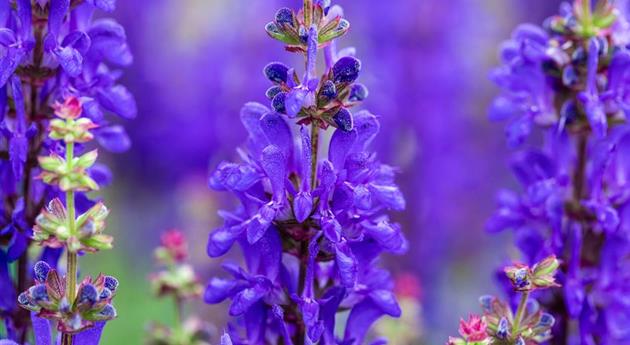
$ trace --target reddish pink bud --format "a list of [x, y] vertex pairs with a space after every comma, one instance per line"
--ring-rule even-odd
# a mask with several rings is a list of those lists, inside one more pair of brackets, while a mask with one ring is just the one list
[[460, 335], [466, 339], [466, 341], [471, 342], [481, 341], [485, 340], [488, 336], [486, 329], [487, 329], [487, 325], [483, 318], [477, 315], [470, 315], [469, 320], [467, 321], [460, 319], [459, 331]]
[[187, 258], [188, 254], [188, 250], [185, 237], [183, 233], [176, 229], [172, 229], [162, 234], [161, 239], [161, 243], [164, 248], [169, 252], [175, 261], [182, 262]]
[[422, 292], [420, 282], [416, 276], [409, 273], [402, 273], [396, 277], [395, 282], [395, 289], [394, 289], [396, 296], [416, 299], [420, 299]]
[[76, 119], [81, 115], [82, 111], [82, 106], [78, 98], [74, 96], [70, 96], [65, 99], [63, 104], [56, 101], [52, 106], [57, 116], [64, 119]]

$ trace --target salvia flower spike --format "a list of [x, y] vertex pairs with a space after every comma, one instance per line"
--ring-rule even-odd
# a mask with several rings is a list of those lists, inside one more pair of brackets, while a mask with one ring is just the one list
[[[36, 343], [51, 343], [47, 320], [33, 316], [31, 322], [28, 311], [18, 307], [17, 296], [21, 289], [32, 284], [29, 266], [39, 243], [45, 245], [39, 257], [55, 269], [66, 244], [74, 252], [87, 252], [111, 247], [111, 238], [102, 234], [102, 224], [107, 211], [101, 204], [81, 219], [77, 219], [79, 230], [72, 234], [68, 225], [72, 208], [62, 202], [64, 193], [71, 190], [76, 195], [76, 209], [83, 213], [96, 204], [87, 193], [109, 182], [111, 174], [104, 164], [93, 164], [97, 152], [83, 152], [95, 140], [103, 150], [122, 152], [129, 147], [130, 141], [123, 127], [117, 123], [116, 118], [130, 119], [136, 116], [136, 104], [133, 96], [119, 81], [122, 69], [133, 62], [124, 28], [112, 19], [92, 14], [98, 10], [110, 12], [115, 8], [116, 0], [1, 0], [0, 5], [0, 24], [2, 35], [0, 46], [0, 206], [5, 217], [0, 217], [0, 243], [4, 243], [0, 251], [0, 281], [6, 282], [0, 294], [4, 302], [0, 309], [7, 336], [18, 344], [33, 343], [30, 335], [34, 333]], [[77, 342], [96, 343], [104, 324], [97, 322], [90, 332], [77, 334]], [[65, 142], [71, 143], [76, 156], [69, 160], [62, 156]], [[39, 230], [34, 240], [31, 236], [34, 228]], [[40, 210], [47, 206], [47, 210], [39, 217]], [[14, 271], [8, 265], [19, 267]]]
[[[630, 341], [630, 334], [625, 332], [630, 306], [625, 301], [630, 286], [627, 269], [630, 265], [630, 241], [627, 211], [628, 199], [628, 165], [626, 153], [629, 149], [627, 115], [630, 86], [628, 75], [630, 66], [628, 8], [624, 2], [578, 0], [561, 5], [559, 14], [548, 18], [541, 27], [529, 23], [518, 26], [509, 41], [502, 45], [501, 54], [502, 65], [492, 72], [491, 78], [502, 90], [492, 104], [489, 115], [492, 120], [507, 121], [506, 135], [510, 146], [520, 148], [513, 155], [511, 165], [523, 192], [504, 191], [499, 194], [497, 210], [488, 223], [488, 231], [512, 230], [526, 266], [516, 266], [508, 269], [509, 281], [521, 291], [530, 291], [557, 284], [546, 272], [559, 269], [558, 282], [564, 286], [563, 292], [539, 291], [541, 304], [558, 320], [552, 344], [565, 344], [574, 340], [585, 344], [598, 342], [623, 343]], [[534, 263], [551, 255], [557, 256], [535, 267]], [[543, 141], [529, 140], [532, 133]]]
[[112, 247], [112, 237], [104, 234], [105, 222], [108, 212], [103, 203], [99, 202], [77, 217], [75, 201], [75, 192], [97, 190], [99, 185], [89, 176], [87, 169], [93, 166], [97, 157], [96, 150], [75, 157], [75, 143], [88, 143], [93, 137], [89, 131], [96, 127], [88, 118], [83, 117], [82, 104], [76, 97], [70, 96], [61, 103], [54, 104], [55, 113], [58, 123], [50, 128], [50, 138], [64, 142], [65, 154], [63, 158], [54, 153], [45, 157], [39, 157], [40, 165], [43, 171], [40, 177], [44, 182], [55, 186], [65, 193], [65, 203], [59, 198], [54, 198], [36, 219], [33, 238], [37, 243], [54, 248], [65, 248], [67, 252], [67, 273], [65, 277], [61, 276], [45, 262], [40, 262], [34, 265], [36, 284], [20, 295], [18, 301], [20, 306], [35, 313], [36, 317], [56, 321], [64, 345], [73, 344], [76, 334], [94, 326], [99, 322], [107, 321], [116, 317], [116, 311], [111, 302], [118, 288], [118, 282], [114, 277], [100, 275], [94, 280], [88, 276], [77, 287], [77, 261], [79, 252], [94, 252]]
[[155, 249], [154, 254], [157, 263], [164, 268], [150, 276], [151, 285], [155, 294], [159, 297], [172, 297], [177, 313], [177, 321], [175, 325], [170, 326], [154, 322], [150, 323], [147, 332], [146, 344], [153, 345], [209, 345], [212, 332], [210, 325], [193, 315], [186, 317], [184, 313], [185, 303], [198, 299], [203, 294], [203, 288], [191, 265], [186, 262], [188, 255], [188, 247], [184, 233], [173, 228], [162, 234], [160, 246]]
[[[350, 111], [367, 97], [367, 89], [356, 82], [363, 67], [355, 56], [343, 56], [336, 51], [334, 41], [348, 31], [349, 25], [343, 17], [341, 8], [328, 2], [305, 0], [302, 10], [280, 9], [266, 29], [270, 36], [286, 44], [288, 51], [303, 54], [306, 68], [301, 72], [277, 61], [267, 64], [262, 73], [273, 85], [265, 92], [271, 107], [256, 103], [246, 103], [241, 112], [241, 120], [249, 134], [247, 146], [240, 151], [241, 163], [222, 162], [210, 178], [210, 188], [236, 194], [242, 205], [232, 212], [220, 211], [225, 224], [210, 234], [206, 251], [210, 257], [223, 256], [237, 242], [243, 250], [246, 266], [223, 264], [228, 277], [215, 277], [210, 280], [204, 294], [205, 301], [212, 304], [231, 299], [229, 314], [234, 318], [222, 340], [222, 344], [256, 344], [266, 342], [293, 344], [361, 344], [373, 322], [384, 315], [399, 316], [401, 312], [392, 290], [393, 282], [388, 272], [379, 267], [379, 255], [384, 252], [402, 254], [408, 246], [399, 225], [389, 219], [387, 210], [404, 210], [405, 201], [395, 181], [396, 168], [380, 163], [368, 147], [380, 129], [377, 117], [367, 111]], [[318, 72], [316, 60], [320, 49], [324, 52], [326, 70]], [[337, 325], [337, 313], [346, 309], [350, 312], [344, 325]]]

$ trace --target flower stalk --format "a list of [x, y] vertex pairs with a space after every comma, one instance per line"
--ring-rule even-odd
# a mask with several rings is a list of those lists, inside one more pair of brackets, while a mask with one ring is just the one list
[[[529, 297], [530, 292], [526, 291], [521, 294], [521, 296], [520, 301], [518, 305], [516, 314], [513, 323], [512, 330], [512, 334], [518, 334], [519, 329], [520, 329], [523, 318]], [[517, 339], [512, 339], [515, 340]]]
[[[1, 242], [9, 245], [1, 247], [0, 272], [5, 272], [0, 280], [14, 282], [13, 288], [0, 291], [4, 300], [15, 300], [15, 305], [3, 305], [2, 315], [13, 320], [5, 320], [7, 334], [20, 344], [34, 342], [29, 338], [31, 326], [29, 310], [38, 309], [38, 303], [31, 303], [25, 294], [19, 302], [15, 297], [34, 283], [30, 273], [29, 255], [36, 251], [42, 239], [30, 238], [32, 228], [37, 228], [40, 211], [48, 204], [57, 210], [60, 203], [48, 203], [64, 192], [51, 179], [48, 183], [36, 175], [41, 171], [37, 158], [57, 149], [60, 138], [51, 138], [49, 124], [56, 122], [52, 107], [54, 102], [72, 96], [89, 102], [90, 116], [101, 114], [92, 118], [100, 127], [94, 134], [103, 148], [123, 151], [129, 141], [121, 127], [110, 122], [110, 114], [128, 118], [136, 116], [135, 101], [126, 88], [116, 82], [120, 74], [110, 68], [112, 63], [118, 67], [130, 65], [132, 56], [127, 46], [124, 29], [113, 20], [93, 20], [92, 12], [99, 10], [112, 11], [116, 1], [49, 0], [43, 1], [15, 0], [6, 3], [0, 25], [5, 38], [0, 44], [3, 53], [0, 71], [0, 168], [3, 172], [3, 187], [0, 191], [0, 201], [5, 215], [13, 215], [0, 220], [0, 228], [11, 230], [3, 232]], [[47, 242], [40, 254], [56, 272], [57, 261], [62, 254], [62, 241]], [[92, 201], [82, 195], [78, 205], [64, 209], [65, 215], [57, 219], [63, 229], [69, 229], [68, 213], [91, 207]], [[79, 293], [75, 276], [74, 282], [63, 280], [63, 295]], [[46, 281], [42, 275], [31, 289], [40, 292]], [[72, 263], [77, 250], [83, 250], [75, 248], [66, 262]], [[67, 166], [58, 168], [69, 172], [70, 161], [64, 156]], [[109, 47], [113, 45], [121, 48], [113, 53]], [[17, 261], [15, 271], [10, 268]], [[24, 303], [28, 310], [20, 308]], [[92, 83], [99, 79], [103, 83]]]

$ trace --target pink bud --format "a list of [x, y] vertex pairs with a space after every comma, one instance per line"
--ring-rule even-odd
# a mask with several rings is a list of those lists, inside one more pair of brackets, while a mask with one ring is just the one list
[[76, 119], [81, 115], [82, 111], [82, 106], [78, 98], [74, 96], [70, 96], [65, 99], [63, 104], [56, 101], [52, 106], [57, 116], [64, 119]]
[[418, 279], [415, 275], [408, 273], [402, 273], [395, 278], [395, 286], [394, 290], [396, 295], [400, 297], [411, 298], [416, 299], [420, 299], [422, 292], [420, 283]]
[[187, 258], [188, 254], [188, 250], [185, 237], [183, 233], [176, 229], [172, 229], [162, 234], [161, 239], [161, 243], [164, 248], [171, 254], [175, 261], [182, 262]]
[[466, 339], [466, 341], [471, 342], [481, 341], [485, 340], [488, 336], [486, 329], [487, 329], [487, 325], [483, 318], [477, 315], [470, 315], [468, 322], [462, 319], [460, 320], [459, 331], [460, 335]]

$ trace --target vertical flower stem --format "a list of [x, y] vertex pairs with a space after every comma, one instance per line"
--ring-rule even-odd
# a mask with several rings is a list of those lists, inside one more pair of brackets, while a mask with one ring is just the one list
[[313, 5], [312, 0], [304, 0], [303, 13], [304, 11], [304, 24], [307, 29], [307, 31], [310, 26], [312, 22], [312, 11]]
[[[67, 259], [66, 282], [66, 297], [70, 305], [72, 305], [76, 297], [77, 273], [77, 253], [67, 248]], [[66, 204], [68, 220], [68, 230], [71, 237], [75, 235], [76, 231], [75, 226], [76, 215], [74, 190], [68, 190], [66, 193]], [[72, 161], [74, 158], [74, 142], [66, 142], [66, 153], [65, 157], [68, 168], [72, 168]], [[67, 334], [63, 334], [63, 345], [72, 345], [73, 341], [72, 335]]]
[[581, 0], [582, 4], [582, 10], [584, 15], [584, 19], [589, 21], [590, 23], [591, 15], [591, 0]]
[[521, 300], [520, 300], [515, 318], [513, 323], [512, 330], [512, 337], [516, 338], [515, 337], [520, 327], [520, 323], [521, 323], [523, 318], [530, 292], [523, 292], [521, 296]]
[[180, 331], [183, 327], [183, 302], [181, 298], [177, 296], [173, 299], [175, 299], [176, 322], [176, 329]]
[[595, 36], [596, 32], [595, 25], [594, 27], [593, 21], [591, 5], [591, 0], [581, 0], [581, 7], [582, 15], [580, 19], [580, 23], [582, 27], [582, 32], [585, 37], [591, 37]]

